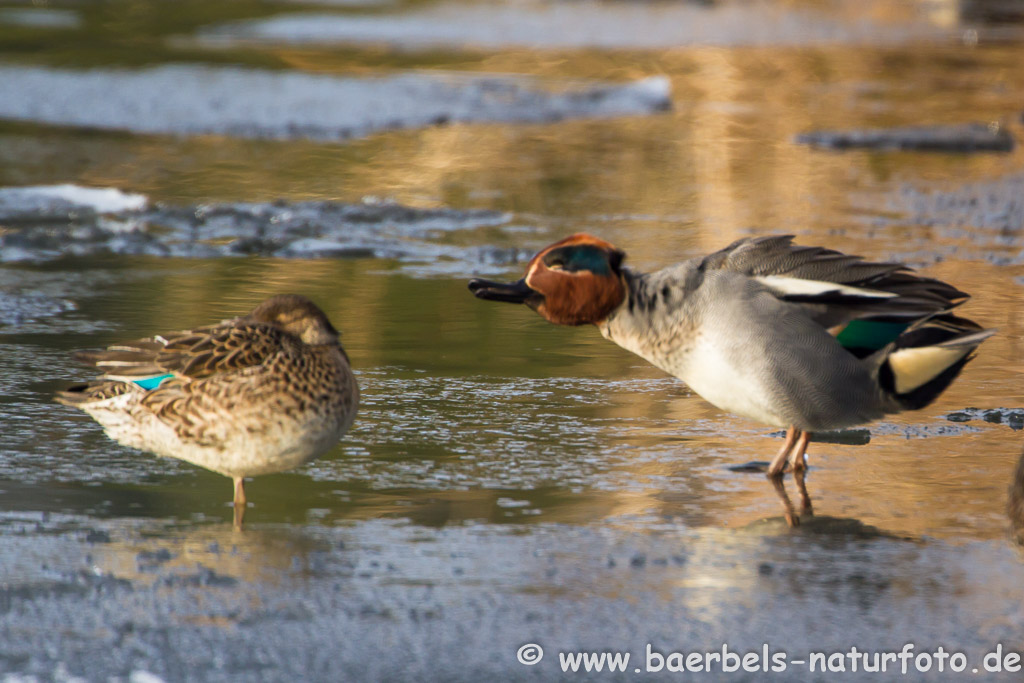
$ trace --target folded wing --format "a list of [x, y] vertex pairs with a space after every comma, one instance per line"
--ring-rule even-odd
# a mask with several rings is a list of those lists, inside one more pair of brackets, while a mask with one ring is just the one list
[[248, 322], [231, 323], [185, 331], [111, 346], [104, 350], [77, 352], [75, 358], [102, 371], [105, 379], [133, 382], [146, 388], [145, 381], [168, 376], [191, 380], [207, 378], [218, 374], [260, 365], [298, 343], [289, 333], [269, 324]]
[[894, 341], [916, 322], [949, 311], [969, 298], [967, 294], [940, 280], [920, 276], [903, 264], [872, 261], [821, 247], [799, 246], [793, 244], [791, 234], [742, 239], [706, 257], [700, 267], [706, 270], [721, 269], [744, 273], [762, 284], [781, 300], [801, 305], [811, 318], [830, 331], [842, 345], [859, 356], [866, 356]]

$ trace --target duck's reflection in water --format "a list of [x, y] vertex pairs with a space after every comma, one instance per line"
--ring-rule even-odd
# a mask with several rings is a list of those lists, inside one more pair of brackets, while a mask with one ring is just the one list
[[1018, 545], [1024, 546], [1024, 452], [1022, 452], [1014, 471], [1010, 487], [1007, 508], [1007, 513], [1011, 522], [1014, 539]]

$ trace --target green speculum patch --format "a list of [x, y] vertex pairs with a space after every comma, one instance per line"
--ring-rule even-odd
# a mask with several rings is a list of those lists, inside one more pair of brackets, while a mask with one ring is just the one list
[[836, 338], [839, 343], [845, 348], [850, 349], [854, 348], [876, 350], [880, 349], [893, 341], [909, 327], [909, 322], [895, 322], [868, 320], [854, 320], [846, 326]]

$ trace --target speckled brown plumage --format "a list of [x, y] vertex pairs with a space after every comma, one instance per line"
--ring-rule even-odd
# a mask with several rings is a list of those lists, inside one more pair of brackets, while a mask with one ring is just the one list
[[[236, 504], [244, 500], [243, 477], [282, 471], [301, 465], [331, 448], [350, 426], [358, 406], [358, 387], [337, 332], [320, 309], [303, 296], [283, 295], [270, 298], [248, 315], [215, 325], [115, 345], [103, 350], [76, 353], [77, 358], [105, 372], [99, 379], [61, 391], [56, 400], [89, 413], [119, 442], [165, 456], [178, 458], [234, 478], [236, 485]], [[164, 378], [157, 388], [143, 388]]]

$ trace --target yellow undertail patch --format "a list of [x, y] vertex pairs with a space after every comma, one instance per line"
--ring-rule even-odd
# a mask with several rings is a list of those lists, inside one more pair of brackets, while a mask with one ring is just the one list
[[896, 394], [906, 394], [926, 384], [969, 353], [972, 347], [956, 347], [929, 346], [896, 350], [887, 358], [895, 379]]

